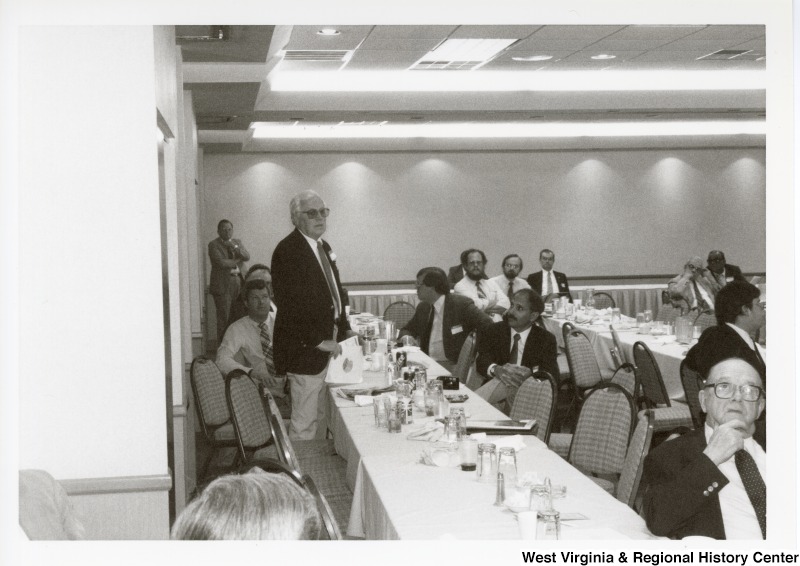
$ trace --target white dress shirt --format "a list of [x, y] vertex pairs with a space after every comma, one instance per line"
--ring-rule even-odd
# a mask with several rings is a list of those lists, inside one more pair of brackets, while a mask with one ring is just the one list
[[[730, 482], [718, 492], [718, 495], [726, 538], [733, 539], [762, 540], [762, 535], [756, 514], [747, 494], [735, 463], [735, 459], [732, 455], [728, 460], [718, 465], [720, 472], [724, 474]], [[750, 437], [744, 440], [744, 448], [753, 458], [762, 477], [766, 482], [766, 453], [753, 438]], [[706, 441], [710, 439], [713, 429], [706, 424], [705, 429]]]
[[[235, 369], [240, 369], [247, 372], [251, 369], [266, 369], [266, 363], [261, 343], [259, 323], [248, 316], [244, 316], [229, 326], [217, 351], [216, 363], [221, 372], [226, 375]], [[276, 309], [273, 303], [266, 322], [270, 338], [274, 335], [273, 333]]]
[[553, 271], [548, 271], [542, 270], [542, 287], [539, 292], [543, 299], [546, 299], [545, 291], [547, 287], [547, 279], [551, 280], [550, 281], [550, 294], [560, 292], [556, 278]]
[[[528, 327], [527, 329], [519, 333], [512, 329], [508, 346], [509, 353], [513, 347], [515, 334], [520, 336], [518, 344], [517, 355], [517, 359], [513, 360], [509, 359], [508, 363], [516, 365], [523, 365], [521, 364], [526, 342], [532, 327]], [[490, 376], [494, 376], [494, 371], [497, 365], [498, 364], [491, 364], [487, 369], [487, 374]]]
[[[506, 310], [511, 307], [509, 299], [503, 291], [491, 280], [485, 280], [475, 281], [466, 277], [457, 283], [454, 289], [455, 293], [471, 298], [476, 306], [483, 311], [495, 306], [499, 306]], [[479, 297], [477, 285], [479, 282], [485, 299]], [[502, 316], [498, 314], [493, 314], [492, 317], [496, 322], [502, 320]]]
[[520, 290], [530, 288], [530, 285], [524, 279], [517, 277], [510, 281], [504, 274], [502, 274], [490, 279], [492, 281], [502, 290], [504, 294], [508, 294], [508, 288], [510, 283], [513, 283], [512, 292], [513, 294]]
[[447, 361], [443, 345], [443, 337], [442, 333], [443, 323], [443, 311], [445, 296], [441, 295], [433, 305], [434, 315], [429, 341], [428, 348], [429, 356], [437, 362]]

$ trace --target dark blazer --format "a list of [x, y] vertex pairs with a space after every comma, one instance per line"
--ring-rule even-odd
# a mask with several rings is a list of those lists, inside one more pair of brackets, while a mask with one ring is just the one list
[[754, 351], [742, 338], [736, 331], [726, 324], [707, 328], [702, 334], [697, 344], [688, 351], [686, 358], [686, 363], [688, 367], [697, 371], [704, 376], [717, 362], [730, 357], [739, 357], [747, 361], [758, 370], [763, 382], [766, 388], [766, 368], [765, 364]]
[[451, 289], [453, 289], [455, 286], [464, 276], [462, 265], [458, 264], [460, 265], [453, 266], [448, 269], [447, 279]]
[[[445, 354], [448, 360], [454, 363], [457, 362], [463, 343], [470, 332], [492, 324], [493, 319], [476, 307], [470, 298], [450, 293], [445, 296], [443, 311], [442, 337]], [[418, 339], [423, 351], [427, 354], [430, 338], [428, 324], [431, 315], [432, 305], [421, 301], [416, 308], [414, 316], [401, 330], [399, 336], [410, 335]], [[459, 325], [462, 330], [454, 332]]]
[[[277, 245], [272, 257], [271, 271], [273, 280], [274, 300], [277, 307], [277, 312], [274, 329], [273, 352], [276, 374], [280, 376], [288, 372], [309, 375], [319, 373], [327, 364], [330, 354], [316, 348], [322, 341], [332, 339], [334, 326], [334, 306], [323, 270], [309, 244], [299, 230], [295, 229]], [[336, 262], [330, 259], [330, 246], [323, 239], [323, 248], [328, 253], [334, 277], [341, 297], [342, 290]], [[343, 305], [341, 315], [338, 321], [338, 341], [343, 339], [349, 327]]]
[[232, 268], [238, 267], [240, 271], [239, 279], [242, 280], [245, 269], [245, 261], [250, 260], [250, 255], [244, 247], [239, 239], [232, 238], [231, 240], [240, 247], [235, 258], [231, 259], [228, 252], [228, 248], [219, 237], [208, 243], [208, 253], [211, 264], [211, 269], [209, 291], [212, 295], [223, 295], [227, 294], [231, 276], [230, 273]]
[[[491, 364], [502, 365], [509, 362], [512, 328], [503, 320], [487, 327], [480, 333], [478, 343], [478, 354], [476, 365], [478, 372], [484, 377], [484, 381], [490, 379], [486, 372]], [[555, 338], [551, 333], [537, 325], [533, 325], [526, 341], [522, 356], [522, 365], [529, 368], [536, 366], [547, 371], [557, 379], [559, 374], [557, 360], [557, 343]]]
[[[558, 287], [559, 296], [567, 296], [572, 303], [572, 297], [570, 293], [568, 281], [565, 274], [554, 270], [553, 272], [555, 276]], [[527, 277], [527, 281], [531, 288], [538, 293], [544, 298], [542, 286], [543, 272], [539, 271], [531, 274]]]
[[[735, 281], [747, 282], [747, 279], [743, 275], [741, 270], [738, 266], [730, 264], [725, 264], [724, 268], [725, 270], [726, 281], [731, 278]], [[712, 276], [716, 278], [715, 274], [711, 273]]]
[[[707, 446], [704, 427], [689, 432], [675, 439], [662, 443], [645, 458], [642, 482], [644, 489], [644, 515], [649, 529], [653, 534], [678, 539], [694, 535], [726, 539], [718, 496], [718, 491], [728, 484], [727, 478], [708, 457], [701, 453]], [[762, 422], [757, 421], [753, 438], [766, 450], [765, 430]]]

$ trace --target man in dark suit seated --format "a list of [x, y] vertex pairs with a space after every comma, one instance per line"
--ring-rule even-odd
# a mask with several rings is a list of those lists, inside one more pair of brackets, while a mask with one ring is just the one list
[[760, 299], [760, 291], [757, 287], [746, 282], [734, 281], [723, 287], [717, 295], [715, 314], [718, 324], [705, 330], [699, 339], [697, 344], [690, 349], [686, 357], [687, 366], [705, 376], [710, 368], [720, 360], [732, 356], [740, 357], [757, 369], [764, 384], [766, 383], [766, 365], [760, 348], [751, 337], [765, 322], [765, 311]]
[[678, 539], [690, 536], [703, 536], [719, 539], [760, 539], [766, 537], [766, 487], [764, 483], [766, 458], [766, 442], [763, 421], [756, 421], [765, 408], [765, 394], [762, 381], [756, 369], [740, 358], [728, 358], [713, 366], [699, 395], [700, 404], [706, 415], [705, 426], [663, 443], [651, 452], [645, 460], [643, 476], [644, 494], [644, 513], [648, 527], [653, 534]]
[[427, 267], [420, 270], [416, 277], [416, 290], [420, 302], [411, 320], [400, 330], [399, 339], [407, 335], [415, 338], [424, 352], [449, 370], [456, 364], [462, 347], [466, 338], [472, 331], [491, 324], [491, 318], [475, 306], [472, 300], [466, 297], [450, 293], [446, 275], [442, 269], [435, 267]]
[[741, 270], [738, 266], [727, 264], [724, 253], [718, 250], [713, 250], [709, 252], [707, 259], [707, 265], [711, 275], [716, 279], [722, 288], [727, 284], [736, 281], [746, 282]]
[[518, 387], [538, 369], [546, 370], [556, 378], [559, 374], [557, 362], [557, 345], [555, 337], [549, 332], [534, 323], [539, 317], [544, 309], [542, 298], [532, 289], [522, 289], [513, 295], [510, 308], [501, 322], [494, 323], [479, 333], [476, 367], [486, 383], [475, 392], [494, 405], [506, 399], [509, 411]]
[[540, 253], [539, 259], [542, 271], [530, 274], [526, 279], [531, 288], [541, 295], [544, 301], [548, 301], [554, 298], [563, 296], [568, 297], [570, 302], [572, 301], [567, 278], [564, 273], [553, 271], [555, 256], [553, 251], [548, 249], [542, 249]]

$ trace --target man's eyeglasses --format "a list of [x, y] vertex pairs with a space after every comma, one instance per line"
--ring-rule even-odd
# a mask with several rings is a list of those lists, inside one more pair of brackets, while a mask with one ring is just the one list
[[737, 389], [740, 393], [743, 400], [753, 402], [758, 401], [765, 392], [761, 387], [753, 385], [743, 385], [737, 386], [733, 384], [724, 382], [720, 382], [715, 384], [707, 384], [703, 388], [713, 388], [717, 398], [722, 399], [729, 399], [733, 397]]
[[330, 208], [322, 208], [320, 209], [311, 209], [304, 211], [300, 211], [300, 213], [305, 214], [311, 219], [315, 219], [319, 217], [325, 218], [329, 216], [330, 212]]

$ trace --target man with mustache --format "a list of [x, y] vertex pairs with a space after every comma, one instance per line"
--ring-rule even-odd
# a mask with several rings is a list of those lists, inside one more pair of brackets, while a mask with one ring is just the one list
[[509, 298], [504, 293], [495, 283], [487, 279], [484, 271], [487, 259], [482, 250], [472, 249], [467, 251], [466, 276], [455, 285], [454, 292], [472, 299], [474, 305], [497, 321], [500, 321], [502, 315], [510, 306]]
[[545, 308], [540, 296], [531, 289], [522, 289], [514, 294], [504, 320], [487, 327], [478, 334], [478, 355], [476, 364], [479, 374], [484, 377], [486, 383], [475, 392], [491, 403], [496, 404], [506, 401], [506, 408], [509, 413], [517, 388], [535, 371], [542, 369], [554, 376], [558, 376], [557, 353], [556, 339], [552, 334], [534, 323]]
[[507, 295], [510, 300], [514, 293], [524, 288], [530, 288], [530, 286], [525, 280], [519, 276], [523, 268], [523, 263], [521, 257], [517, 254], [509, 254], [503, 260], [501, 264], [503, 274], [497, 276], [490, 279]]

